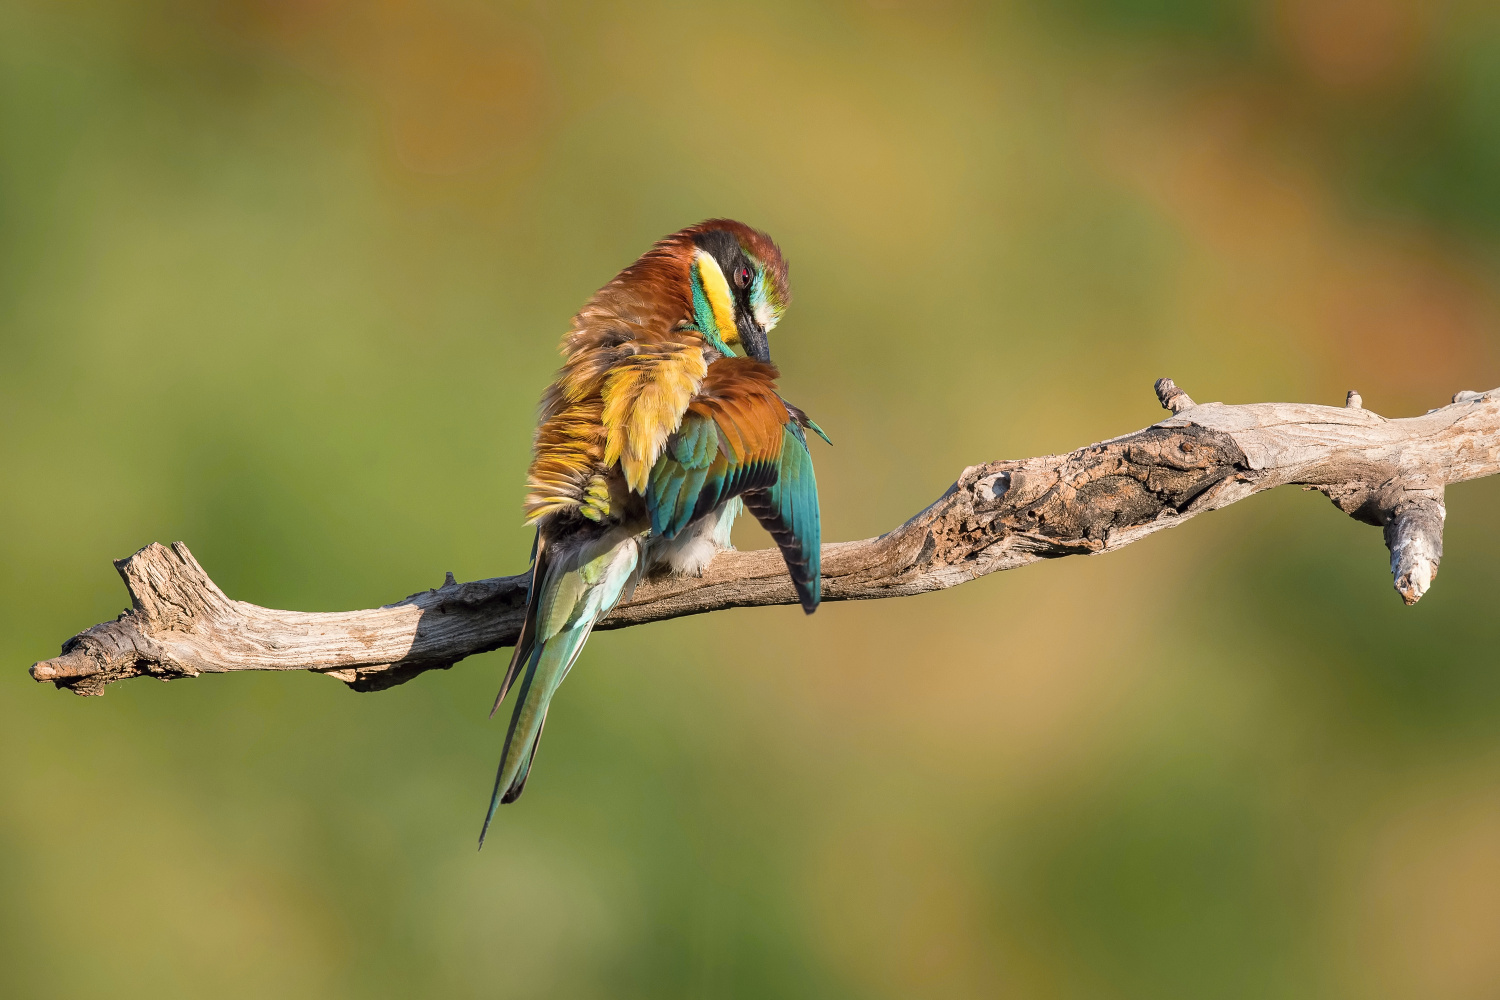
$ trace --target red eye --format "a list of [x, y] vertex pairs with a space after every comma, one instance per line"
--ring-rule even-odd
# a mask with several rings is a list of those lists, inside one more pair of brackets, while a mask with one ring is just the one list
[[746, 289], [749, 285], [752, 277], [750, 269], [742, 265], [734, 271], [734, 282], [737, 287], [741, 289]]

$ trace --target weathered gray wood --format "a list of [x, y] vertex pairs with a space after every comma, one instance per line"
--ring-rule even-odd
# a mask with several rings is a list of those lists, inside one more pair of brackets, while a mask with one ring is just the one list
[[[1384, 529], [1396, 588], [1409, 605], [1429, 588], [1441, 557], [1444, 486], [1500, 472], [1500, 391], [1459, 393], [1452, 404], [1418, 417], [1390, 420], [1362, 408], [1357, 392], [1341, 408], [1303, 404], [1199, 405], [1165, 378], [1156, 384], [1159, 400], [1175, 415], [1147, 429], [1060, 455], [972, 466], [933, 505], [879, 538], [823, 546], [824, 601], [906, 596], [933, 591], [1046, 558], [1106, 552], [1266, 489], [1295, 483], [1324, 492], [1343, 512]], [[81, 694], [98, 694], [113, 681], [146, 674], [163, 679], [240, 670], [312, 670], [329, 674], [359, 690], [377, 690], [515, 641], [525, 605], [525, 575], [443, 585], [381, 608], [335, 613], [280, 612], [226, 598], [180, 541], [169, 548], [154, 543], [116, 564], [131, 595], [132, 609], [67, 641], [59, 657], [33, 664], [31, 676]], [[599, 626], [615, 628], [728, 608], [797, 603], [777, 551], [722, 552], [701, 577], [648, 579]]]
[[1440, 489], [1435, 496], [1414, 496], [1398, 504], [1394, 514], [1384, 527], [1384, 534], [1391, 558], [1391, 567], [1395, 588], [1407, 605], [1415, 604], [1429, 588], [1441, 561], [1443, 548], [1442, 528], [1447, 515]]

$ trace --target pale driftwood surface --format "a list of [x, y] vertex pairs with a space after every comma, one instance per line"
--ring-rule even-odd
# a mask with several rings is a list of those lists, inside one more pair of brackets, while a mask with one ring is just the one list
[[[1417, 417], [1390, 420], [1363, 409], [1355, 392], [1343, 408], [1303, 404], [1197, 405], [1168, 379], [1157, 383], [1158, 397], [1175, 415], [1152, 427], [1066, 454], [972, 466], [936, 503], [881, 537], [823, 546], [824, 601], [904, 596], [937, 590], [1046, 558], [1111, 551], [1159, 530], [1273, 487], [1295, 483], [1324, 492], [1343, 512], [1384, 529], [1396, 590], [1411, 605], [1429, 588], [1441, 557], [1445, 485], [1500, 472], [1500, 391], [1458, 393], [1452, 404]], [[226, 597], [180, 542], [168, 548], [155, 543], [116, 564], [131, 595], [132, 609], [67, 641], [60, 656], [32, 665], [32, 677], [84, 694], [99, 694], [111, 682], [144, 674], [164, 679], [241, 670], [314, 670], [336, 677], [359, 690], [378, 690], [514, 641], [522, 618], [527, 584], [523, 575], [444, 585], [382, 608], [332, 613], [270, 610]], [[599, 627], [614, 628], [728, 608], [798, 603], [780, 557], [775, 550], [721, 553], [700, 578], [649, 579]]]

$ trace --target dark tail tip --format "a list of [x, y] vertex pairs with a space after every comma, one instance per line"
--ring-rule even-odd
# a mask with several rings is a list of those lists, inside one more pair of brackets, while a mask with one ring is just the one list
[[821, 579], [805, 582], [794, 579], [794, 583], [802, 609], [806, 615], [812, 615], [817, 609], [821, 600]]

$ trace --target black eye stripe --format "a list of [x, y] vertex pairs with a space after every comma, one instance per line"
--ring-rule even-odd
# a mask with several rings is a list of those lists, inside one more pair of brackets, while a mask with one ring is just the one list
[[723, 230], [711, 230], [694, 235], [694, 241], [697, 246], [714, 258], [726, 280], [737, 294], [736, 298], [747, 302], [750, 288], [754, 281], [756, 268], [733, 234]]
[[695, 244], [715, 258], [726, 278], [732, 280], [735, 269], [745, 262], [745, 255], [734, 236], [724, 230], [712, 230], [696, 235]]

